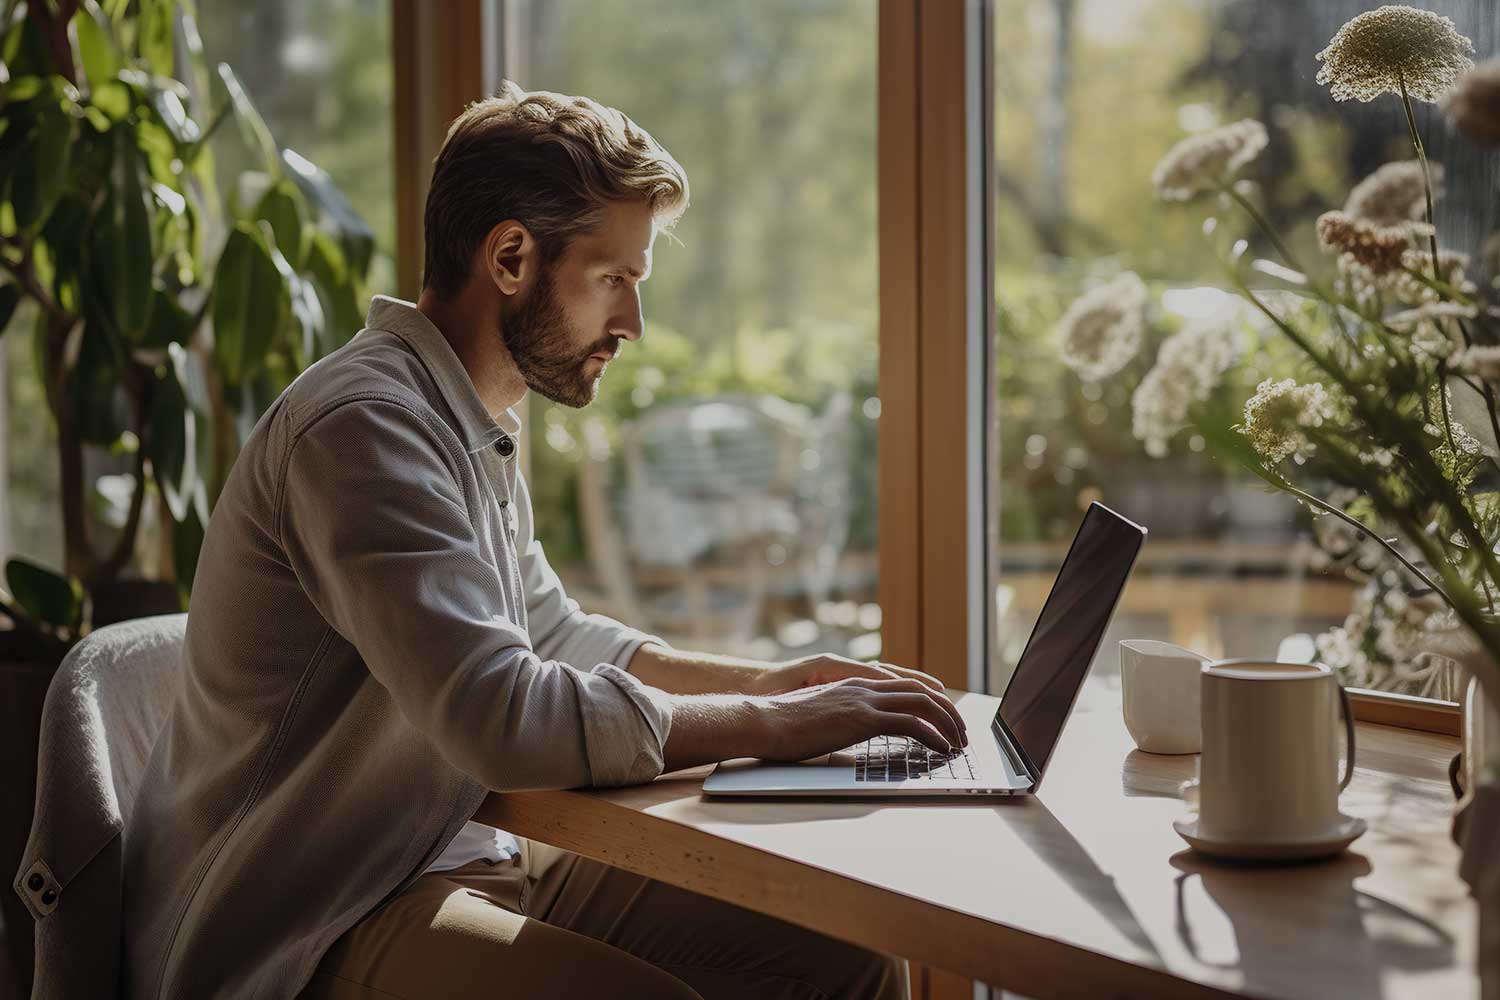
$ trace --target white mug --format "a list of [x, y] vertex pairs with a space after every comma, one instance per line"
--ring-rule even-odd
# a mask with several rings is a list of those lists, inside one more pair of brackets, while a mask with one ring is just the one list
[[[1203, 748], [1198, 783], [1199, 828], [1207, 838], [1248, 842], [1305, 841], [1327, 835], [1341, 825], [1337, 798], [1354, 773], [1355, 734], [1347, 696], [1327, 666], [1250, 660], [1211, 661], [1201, 667]], [[1347, 761], [1342, 779], [1338, 774], [1338, 714], [1342, 708], [1347, 744]]]
[[1143, 751], [1161, 754], [1193, 754], [1202, 750], [1202, 734], [1200, 722], [1201, 670], [1208, 657], [1169, 643], [1152, 640], [1127, 640], [1119, 642], [1122, 700], [1125, 725], [1137, 747]]

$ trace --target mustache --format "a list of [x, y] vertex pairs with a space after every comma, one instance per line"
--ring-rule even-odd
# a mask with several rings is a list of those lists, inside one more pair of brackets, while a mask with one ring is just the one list
[[618, 354], [620, 338], [616, 337], [608, 337], [603, 340], [590, 347], [586, 354], [586, 357], [597, 354], [602, 355], [606, 355], [611, 358]]

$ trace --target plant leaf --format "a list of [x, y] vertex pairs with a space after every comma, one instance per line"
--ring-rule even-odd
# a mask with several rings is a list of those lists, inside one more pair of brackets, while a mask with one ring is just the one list
[[367, 273], [376, 242], [374, 232], [327, 173], [294, 151], [287, 148], [281, 155], [288, 174], [311, 203], [333, 222], [350, 268], [362, 279]]
[[212, 307], [215, 361], [226, 380], [233, 385], [241, 385], [258, 369], [276, 338], [283, 316], [289, 309], [286, 286], [269, 249], [258, 231], [241, 221], [229, 235], [215, 272]]
[[183, 386], [186, 376], [186, 354], [180, 345], [173, 345], [166, 375], [158, 385], [152, 403], [148, 430], [149, 452], [153, 473], [174, 520], [180, 522], [189, 516], [192, 493], [197, 484], [196, 439], [197, 430], [195, 416], [188, 404]]
[[294, 269], [302, 270], [307, 256], [305, 222], [302, 198], [294, 186], [283, 181], [277, 181], [270, 186], [261, 197], [255, 209], [254, 216], [269, 223], [273, 233], [275, 245]]
[[281, 173], [280, 159], [274, 139], [266, 124], [231, 68], [226, 63], [220, 63], [216, 69], [228, 92], [242, 135], [250, 149], [260, 155], [266, 172], [275, 175]]
[[146, 348], [164, 348], [172, 344], [185, 344], [193, 333], [193, 316], [179, 304], [174, 296], [161, 288], [155, 288], [153, 293], [147, 328], [139, 346]]
[[96, 4], [86, 0], [73, 15], [72, 24], [77, 42], [78, 55], [91, 89], [97, 88], [113, 78], [120, 68], [119, 57], [107, 28], [101, 21], [101, 15]]
[[27, 150], [12, 175], [10, 198], [17, 228], [21, 230], [32, 230], [43, 224], [68, 183], [74, 129], [72, 118], [56, 108], [39, 116], [32, 141], [22, 147]]
[[81, 620], [83, 601], [82, 588], [77, 582], [22, 558], [17, 557], [6, 561], [6, 582], [12, 594], [25, 612], [37, 621], [59, 628], [76, 628]]
[[178, 592], [182, 607], [186, 609], [196, 568], [204, 538], [203, 513], [206, 503], [203, 484], [199, 481], [194, 492], [194, 502], [188, 505], [186, 515], [182, 520], [174, 521], [171, 527], [173, 560]]
[[174, 72], [173, 48], [174, 4], [168, 0], [141, 0], [138, 24], [138, 45], [140, 54], [155, 75], [171, 78]]

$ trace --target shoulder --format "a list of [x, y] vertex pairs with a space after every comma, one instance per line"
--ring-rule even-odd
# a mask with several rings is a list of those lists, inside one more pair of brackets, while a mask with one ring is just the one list
[[421, 383], [426, 371], [395, 335], [379, 330], [364, 330], [354, 341], [308, 368], [285, 392], [277, 435], [282, 483], [304, 477], [332, 487], [342, 482], [353, 485], [438, 485], [438, 478], [457, 488], [468, 500], [475, 491], [472, 470], [462, 440], [434, 403], [434, 391]]

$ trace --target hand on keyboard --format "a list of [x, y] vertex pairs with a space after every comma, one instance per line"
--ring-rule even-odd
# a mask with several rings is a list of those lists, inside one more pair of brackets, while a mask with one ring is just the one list
[[903, 737], [916, 747], [926, 747], [945, 756], [969, 743], [962, 717], [947, 696], [914, 679], [884, 679], [853, 678], [766, 698], [772, 729], [768, 759], [796, 761], [828, 753], [883, 735]]

